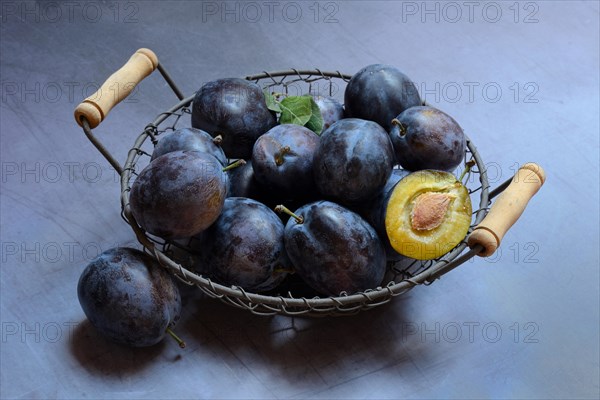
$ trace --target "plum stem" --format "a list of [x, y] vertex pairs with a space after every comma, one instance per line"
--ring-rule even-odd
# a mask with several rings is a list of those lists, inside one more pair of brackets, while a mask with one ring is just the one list
[[397, 118], [393, 118], [395, 119], [392, 119], [391, 124], [394, 125], [398, 126], [400, 130], [400, 136], [402, 137], [406, 135], [406, 128]]
[[298, 224], [302, 224], [304, 221], [303, 217], [297, 215], [283, 205], [277, 205], [275, 208], [275, 212], [280, 213], [284, 213], [295, 219]]
[[166, 330], [166, 331], [178, 344], [180, 348], [184, 348], [186, 347], [186, 343], [173, 332], [169, 326]]
[[223, 138], [220, 134], [215, 137], [214, 136], [213, 140], [212, 140], [215, 145], [220, 146], [222, 144]]
[[280, 99], [281, 97], [285, 98], [286, 96], [286, 94], [285, 93], [277, 92], [271, 92], [272, 96], [274, 97], [277, 102], [278, 102], [282, 101]]
[[277, 166], [281, 166], [284, 162], [284, 157], [285, 155], [290, 153], [291, 151], [290, 147], [288, 146], [284, 146], [286, 147], [281, 148], [281, 150], [275, 154], [274, 159], [275, 159], [275, 163]]
[[223, 172], [242, 166], [246, 164], [246, 161], [243, 159], [238, 159], [238, 160], [227, 166], [222, 169]]
[[463, 179], [467, 173], [469, 173], [472, 167], [476, 164], [474, 159], [470, 159], [465, 165], [465, 169], [461, 174], [458, 180], [458, 181], [462, 183]]
[[287, 268], [283, 266], [278, 266], [273, 269], [273, 273], [287, 273], [291, 274], [295, 273], [295, 270], [291, 268]]

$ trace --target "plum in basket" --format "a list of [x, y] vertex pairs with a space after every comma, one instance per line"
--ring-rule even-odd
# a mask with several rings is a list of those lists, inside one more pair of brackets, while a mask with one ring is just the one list
[[344, 205], [352, 205], [366, 201], [373, 197], [383, 188], [391, 173], [395, 161], [392, 144], [386, 131], [375, 122], [353, 118], [346, 118], [338, 121], [328, 128], [320, 137], [320, 142], [314, 157], [313, 168], [316, 185], [320, 192], [327, 198]]
[[251, 198], [258, 201], [262, 201], [267, 195], [265, 190], [256, 179], [253, 167], [252, 160], [248, 160], [245, 164], [227, 171], [228, 182], [229, 186], [228, 190], [227, 197], [242, 197]]
[[428, 106], [419, 106], [407, 109], [395, 118], [392, 122], [392, 127], [390, 134], [397, 160], [403, 168], [413, 171], [428, 169], [442, 170], [451, 172], [463, 162], [466, 146], [466, 139], [462, 129], [456, 121], [449, 115], [435, 108]]
[[208, 82], [199, 89], [194, 98], [192, 109], [192, 126], [206, 131], [214, 137], [220, 135], [222, 139], [222, 147], [228, 158], [237, 158], [250, 159], [253, 146], [258, 137], [276, 125], [276, 118], [267, 107], [265, 98], [261, 88], [255, 83], [239, 78], [227, 78]]
[[153, 151], [151, 158], [153, 160], [158, 157], [167, 153], [180, 150], [197, 151], [208, 153], [216, 157], [224, 167], [227, 163], [227, 159], [220, 145], [220, 139], [213, 138], [208, 133], [196, 128], [183, 128], [168, 132], [162, 134]]
[[282, 282], [290, 268], [289, 260], [286, 255], [283, 236], [284, 232], [283, 224], [277, 215], [273, 211], [263, 204], [251, 199], [238, 197], [226, 198], [222, 213], [211, 227], [198, 236], [199, 242], [196, 249], [207, 269], [207, 274], [223, 285], [238, 286], [248, 291], [259, 292], [269, 291]]
[[273, 128], [259, 138], [256, 142], [253, 149], [252, 162], [255, 178], [262, 186], [275, 193], [275, 196], [282, 198], [297, 198], [304, 197], [315, 192], [316, 188], [313, 176], [313, 161], [315, 152], [319, 144], [319, 136], [307, 128], [293, 124], [282, 124]]
[[221, 163], [213, 156], [207, 153], [192, 151], [175, 151], [163, 155], [155, 159], [141, 171], [131, 187], [130, 198], [130, 205], [133, 216], [139, 225], [148, 232], [166, 239], [174, 239], [191, 237], [210, 226], [219, 216], [226, 196], [227, 186], [227, 179]]
[[360, 118], [376, 122], [388, 131], [391, 127], [391, 122], [398, 114], [411, 107], [421, 105], [422, 101], [415, 86], [406, 75], [393, 66], [378, 64], [373, 64], [362, 69], [352, 76], [345, 90], [344, 99], [344, 104], [347, 117]]
[[315, 96], [314, 99], [320, 111], [321, 115], [323, 119], [323, 124], [322, 131], [324, 131], [337, 121], [344, 118], [344, 107], [339, 101], [332, 97], [326, 96]]
[[304, 206], [292, 213], [286, 207], [279, 207], [278, 211], [291, 213], [291, 217], [285, 226], [285, 248], [297, 274], [310, 286], [321, 294], [337, 297], [342, 292], [353, 293], [375, 288], [382, 283], [386, 267], [386, 256], [384, 248], [376, 232], [362, 217], [346, 208], [329, 201], [318, 201]]

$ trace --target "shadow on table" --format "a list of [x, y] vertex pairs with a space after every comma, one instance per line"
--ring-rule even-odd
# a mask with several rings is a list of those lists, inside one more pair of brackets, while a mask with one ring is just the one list
[[434, 349], [423, 341], [410, 320], [418, 317], [412, 303], [417, 300], [408, 293], [388, 304], [352, 316], [304, 318], [281, 316], [257, 316], [245, 310], [234, 308], [212, 299], [198, 298], [195, 304], [188, 304], [189, 308], [196, 307], [191, 317], [183, 321], [179, 329], [189, 343], [195, 342], [207, 352], [216, 354], [235, 365], [242, 365], [258, 376], [262, 373], [270, 377], [275, 373], [277, 380], [306, 386], [306, 382], [334, 384], [350, 377], [358, 377], [389, 367], [403, 373], [422, 375], [414, 360], [426, 357], [424, 353]]
[[130, 375], [142, 369], [149, 364], [153, 362], [162, 352], [165, 346], [164, 341], [154, 346], [145, 348], [133, 348], [111, 342], [98, 333], [88, 320], [84, 320], [74, 329], [71, 342], [71, 351], [81, 366], [93, 374], [101, 374], [105, 376], [123, 376]]

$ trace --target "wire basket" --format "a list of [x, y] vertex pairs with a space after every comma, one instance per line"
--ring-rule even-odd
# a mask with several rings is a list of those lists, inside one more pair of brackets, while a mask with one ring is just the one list
[[[474, 230], [480, 226], [490, 208], [492, 198], [507, 188], [515, 179], [507, 181], [494, 190], [490, 191], [485, 165], [473, 142], [468, 137], [464, 161], [474, 165], [468, 171], [463, 182], [468, 188], [474, 207], [469, 235], [453, 249], [440, 258], [424, 261], [408, 259], [397, 262], [388, 262], [385, 283], [378, 287], [352, 294], [342, 293], [335, 297], [322, 297], [304, 294], [302, 290], [296, 291], [285, 285], [278, 290], [263, 294], [253, 293], [236, 286], [224, 286], [207, 277], [194, 273], [186, 258], [186, 243], [167, 241], [147, 233], [136, 223], [129, 206], [129, 191], [137, 173], [149, 163], [153, 147], [164, 133], [178, 128], [190, 126], [193, 95], [185, 98], [168, 74], [149, 50], [140, 49], [124, 67], [108, 79], [106, 85], [118, 78], [122, 82], [139, 82], [157, 67], [180, 100], [173, 107], [157, 116], [154, 121], [147, 125], [135, 140], [122, 167], [93, 135], [92, 128], [97, 126], [116, 102], [108, 107], [97, 120], [90, 114], [86, 114], [78, 107], [75, 117], [90, 140], [120, 174], [122, 217], [132, 228], [138, 240], [151, 255], [177, 278], [186, 284], [195, 286], [210, 297], [219, 299], [227, 304], [261, 315], [281, 314], [286, 315], [326, 316], [349, 315], [385, 304], [418, 285], [428, 285], [475, 255], [486, 255], [488, 244], [480, 242], [468, 243]], [[319, 70], [292, 70], [264, 73], [244, 77], [267, 90], [291, 95], [306, 94], [340, 96], [351, 76], [340, 72], [327, 72]], [[143, 57], [149, 58], [152, 66], [151, 71], [143, 71], [136, 76], [128, 75], [129, 81], [118, 75], [133, 64], [148, 63]], [[543, 172], [540, 167], [538, 175], [543, 184]], [[129, 93], [124, 93], [117, 102], [123, 99]]]

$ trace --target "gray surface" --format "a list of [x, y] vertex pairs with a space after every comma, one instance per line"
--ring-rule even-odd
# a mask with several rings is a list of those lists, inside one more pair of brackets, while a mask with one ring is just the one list
[[[227, 3], [239, 15], [210, 14], [221, 2], [196, 3], [135, 1], [126, 3], [82, 2], [35, 3], [2, 2], [1, 39], [1, 139], [2, 175], [1, 208], [1, 398], [402, 398], [599, 398], [599, 214], [598, 209], [599, 149], [599, 11], [598, 2], [521, 2], [516, 23], [514, 3], [474, 2], [473, 15], [464, 3], [427, 3], [430, 9], [439, 9], [439, 16], [424, 13], [422, 2], [318, 2], [322, 8], [316, 23], [311, 2], [258, 2], [262, 15], [240, 3]], [[132, 350], [110, 345], [90, 328], [78, 303], [75, 288], [81, 269], [100, 250], [133, 242], [133, 233], [120, 218], [117, 178], [74, 123], [71, 112], [89, 88], [100, 83], [140, 47], [152, 47], [187, 95], [211, 79], [293, 67], [336, 69], [351, 73], [375, 61], [397, 65], [417, 83], [428, 101], [454, 116], [476, 143], [487, 163], [499, 173], [493, 185], [509, 177], [517, 165], [532, 160], [546, 167], [548, 182], [513, 229], [507, 235], [498, 257], [469, 262], [428, 287], [420, 287], [387, 306], [351, 318], [307, 320], [282, 317], [259, 318], [192, 293], [186, 293], [185, 316], [178, 330], [189, 346], [183, 351], [170, 340], [152, 349]], [[176, 100], [157, 73], [146, 80], [130, 100], [120, 105], [97, 131], [121, 160], [142, 127]], [[324, 23], [325, 9], [336, 12], [331, 22]], [[296, 8], [303, 10], [299, 21], [293, 22]], [[503, 13], [497, 22], [492, 22], [497, 8]], [[455, 4], [463, 12], [457, 19]], [[463, 90], [456, 100], [456, 86]], [[497, 87], [503, 94], [495, 101]]]

